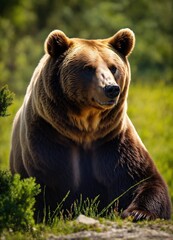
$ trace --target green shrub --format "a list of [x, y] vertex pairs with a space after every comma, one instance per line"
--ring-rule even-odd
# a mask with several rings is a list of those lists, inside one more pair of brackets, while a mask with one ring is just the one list
[[13, 176], [7, 171], [0, 171], [0, 232], [4, 229], [12, 229], [13, 231], [22, 230], [27, 230], [31, 229], [34, 224], [34, 211], [35, 197], [40, 191], [39, 185], [35, 184], [35, 179], [31, 178], [21, 180], [19, 175], [17, 174]]
[[7, 108], [7, 107], [11, 105], [14, 97], [14, 94], [11, 92], [9, 90], [7, 85], [3, 86], [0, 90], [0, 115], [1, 117], [8, 116], [8, 114], [6, 114]]

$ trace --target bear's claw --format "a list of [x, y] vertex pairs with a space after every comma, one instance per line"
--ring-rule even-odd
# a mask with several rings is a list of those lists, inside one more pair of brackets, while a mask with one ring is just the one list
[[128, 209], [124, 211], [121, 216], [124, 219], [130, 217], [132, 217], [132, 221], [135, 222], [143, 220], [152, 220], [156, 219], [156, 216], [148, 211], [142, 210], [128, 210]]

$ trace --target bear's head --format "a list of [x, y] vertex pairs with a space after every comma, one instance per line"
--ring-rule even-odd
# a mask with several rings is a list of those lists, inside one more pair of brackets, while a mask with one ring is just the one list
[[[55, 110], [53, 114], [49, 103], [49, 119], [51, 114], [53, 119], [52, 124], [62, 132], [60, 122], [64, 122], [65, 128], [68, 129], [68, 123], [70, 128], [64, 134], [67, 135], [73, 128], [76, 136], [78, 134], [84, 134], [88, 137], [91, 131], [94, 140], [102, 135], [106, 135], [106, 131], [110, 132], [113, 127], [111, 122], [115, 120], [114, 126], [122, 122], [122, 116], [126, 110], [126, 101], [130, 79], [130, 69], [127, 58], [134, 48], [135, 40], [134, 33], [129, 29], [122, 29], [113, 36], [106, 39], [90, 40], [75, 38], [68, 38], [61, 30], [55, 30], [49, 34], [45, 42], [46, 59], [42, 65], [42, 84], [39, 96], [43, 95], [43, 104], [44, 108], [48, 101], [45, 96], [50, 99], [51, 104], [57, 104], [56, 110], [60, 108], [62, 120], [57, 120], [58, 115]], [[96, 134], [100, 132], [104, 129], [105, 133]], [[73, 138], [70, 134], [70, 138], [75, 139], [75, 136]], [[107, 121], [105, 126], [104, 120]], [[54, 122], [57, 121], [57, 125]]]
[[61, 31], [56, 30], [50, 33], [45, 43], [45, 49], [52, 59], [62, 61], [58, 70], [60, 75], [60, 84], [64, 93], [69, 101], [79, 105], [83, 108], [98, 108], [102, 109], [113, 108], [118, 102], [120, 96], [130, 79], [128, 66], [126, 57], [130, 54], [133, 49], [135, 40], [133, 32], [128, 29], [123, 29], [110, 38], [102, 40], [88, 40], [73, 38], [75, 39], [70, 39]]

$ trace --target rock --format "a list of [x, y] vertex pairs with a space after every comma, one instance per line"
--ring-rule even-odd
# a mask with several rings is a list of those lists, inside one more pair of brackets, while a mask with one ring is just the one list
[[86, 224], [87, 225], [92, 225], [100, 223], [99, 222], [99, 221], [94, 219], [90, 217], [86, 217], [85, 215], [80, 214], [76, 220], [78, 223]]

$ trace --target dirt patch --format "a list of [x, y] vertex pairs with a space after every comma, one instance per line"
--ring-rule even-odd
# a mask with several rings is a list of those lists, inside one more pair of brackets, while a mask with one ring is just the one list
[[65, 235], [61, 236], [50, 235], [47, 239], [48, 240], [67, 240], [69, 239], [74, 240], [89, 239], [94, 240], [98, 239], [111, 240], [115, 239], [136, 240], [149, 240], [147, 239], [154, 240], [152, 239], [161, 240], [173, 240], [173, 227], [172, 223], [162, 221], [139, 223], [134, 223], [126, 221], [123, 221], [121, 224], [119, 223], [108, 221], [103, 222], [105, 223], [101, 223], [90, 218], [89, 219], [82, 216], [78, 219], [77, 220], [79, 224], [85, 224], [90, 225], [90, 221], [91, 221], [91, 225], [95, 226], [94, 227], [92, 231], [90, 230], [86, 231], [81, 231], [63, 236]]

